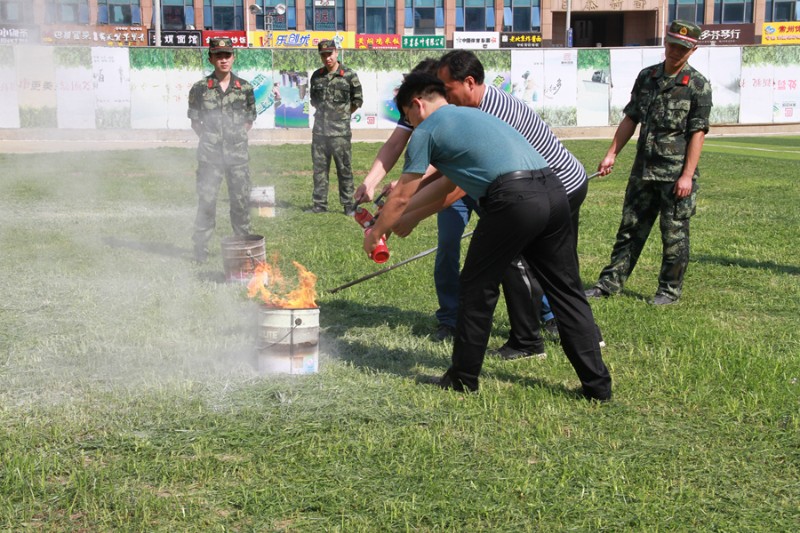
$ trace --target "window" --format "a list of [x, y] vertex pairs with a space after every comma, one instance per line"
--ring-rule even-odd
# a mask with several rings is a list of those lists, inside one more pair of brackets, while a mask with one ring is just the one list
[[668, 22], [678, 19], [693, 22], [696, 24], [704, 24], [704, 18], [705, 0], [669, 0], [668, 12]]
[[339, 31], [344, 30], [345, 18], [344, 7], [345, 9], [344, 0], [306, 0], [305, 6], [306, 20], [306, 28], [310, 30], [323, 31]]
[[456, 31], [495, 31], [494, 0], [456, 0]]
[[405, 7], [405, 28], [413, 28], [413, 35], [435, 35], [437, 29], [444, 29], [444, 15], [443, 0], [407, 0], [406, 5], [411, 7]]
[[241, 0], [204, 0], [204, 19], [205, 29], [210, 30], [244, 30], [244, 20], [243, 16], [244, 2]]
[[139, 25], [142, 23], [140, 3], [139, 0], [98, 0], [98, 24], [123, 25], [128, 25], [132, 24]]
[[28, 0], [0, 0], [0, 23], [22, 23], [33, 22], [33, 3]]
[[[161, 28], [167, 30], [183, 30], [194, 23], [194, 13], [193, 0], [161, 0]], [[155, 13], [151, 22], [152, 27], [155, 23]]]
[[752, 0], [715, 0], [714, 9], [714, 23], [753, 23], [753, 5]]
[[767, 0], [766, 5], [765, 18], [765, 22], [775, 22], [796, 21], [800, 20], [800, 0]]
[[[271, 22], [272, 30], [283, 30], [296, 29], [296, 15], [297, 9], [295, 0], [256, 0], [252, 3], [259, 5], [262, 9], [262, 14], [256, 17], [256, 28], [259, 29], [269, 30], [268, 22]], [[286, 12], [282, 15], [275, 14], [275, 7], [279, 4], [283, 4], [286, 8]]]
[[65, 23], [68, 24], [89, 24], [89, 9], [88, 0], [47, 0], [45, 8], [45, 22], [49, 24]]
[[392, 34], [397, 33], [396, 20], [396, 4], [395, 0], [357, 0], [357, 33], [380, 34]]
[[503, 31], [524, 32], [541, 32], [541, 17], [540, 0], [504, 0], [503, 21]]

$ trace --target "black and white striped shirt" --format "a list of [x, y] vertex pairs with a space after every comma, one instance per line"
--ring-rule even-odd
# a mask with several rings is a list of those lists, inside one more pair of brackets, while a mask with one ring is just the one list
[[565, 148], [552, 131], [533, 109], [528, 106], [521, 100], [491, 85], [485, 85], [486, 89], [480, 104], [481, 110], [502, 120], [520, 132], [541, 155], [554, 173], [562, 182], [569, 196], [587, 181], [587, 175], [581, 163]]

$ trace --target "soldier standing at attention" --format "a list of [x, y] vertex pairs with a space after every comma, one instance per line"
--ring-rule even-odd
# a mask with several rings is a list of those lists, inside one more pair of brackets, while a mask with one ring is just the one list
[[198, 164], [196, 176], [196, 186], [198, 197], [198, 208], [194, 226], [194, 257], [197, 262], [204, 262], [208, 256], [208, 245], [215, 227], [216, 206], [219, 189], [224, 175], [226, 179], [230, 202], [230, 217], [234, 235], [247, 235], [250, 231], [249, 197], [251, 189], [248, 146], [248, 132], [257, 116], [253, 86], [231, 72], [235, 59], [233, 44], [229, 38], [211, 38], [209, 45], [209, 61], [214, 67], [214, 72], [204, 79], [194, 84], [190, 90], [188, 115], [193, 129], [199, 137], [197, 154]]
[[665, 41], [665, 62], [641, 70], [636, 80], [622, 120], [605, 157], [598, 166], [601, 175], [609, 174], [619, 153], [634, 133], [637, 124], [641, 124], [635, 160], [631, 171], [623, 204], [622, 217], [608, 266], [603, 269], [595, 286], [585, 292], [588, 298], [597, 298], [619, 293], [636, 264], [656, 218], [660, 216], [663, 252], [657, 290], [651, 304], [666, 305], [678, 302], [689, 257], [689, 221], [696, 208], [697, 179], [700, 175], [697, 167], [706, 134], [709, 128], [709, 116], [712, 105], [712, 91], [708, 80], [686, 63], [696, 49], [701, 28], [690, 22], [676, 20], [671, 23]]
[[350, 122], [352, 113], [363, 104], [362, 88], [358, 76], [354, 71], [339, 63], [337, 50], [333, 40], [323, 40], [317, 45], [323, 66], [312, 74], [310, 82], [310, 102], [316, 109], [312, 134], [313, 187], [311, 213], [322, 213], [327, 211], [329, 175], [331, 156], [335, 162], [339, 185], [339, 196], [345, 215], [352, 216], [355, 211], [353, 176], [351, 166], [351, 135]]

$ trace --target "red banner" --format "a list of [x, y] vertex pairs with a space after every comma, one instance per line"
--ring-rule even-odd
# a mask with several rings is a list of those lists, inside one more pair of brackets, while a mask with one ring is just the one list
[[356, 49], [402, 49], [402, 40], [400, 34], [356, 34]]
[[203, 46], [207, 48], [210, 38], [218, 38], [225, 37], [230, 38], [234, 47], [247, 47], [247, 38], [244, 31], [224, 30], [208, 30], [202, 32]]

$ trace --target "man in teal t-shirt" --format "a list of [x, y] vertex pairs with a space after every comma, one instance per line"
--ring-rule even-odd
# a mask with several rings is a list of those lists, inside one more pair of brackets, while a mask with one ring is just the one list
[[584, 397], [603, 401], [611, 399], [611, 377], [602, 359], [592, 313], [585, 297], [579, 274], [568, 200], [563, 185], [547, 166], [544, 160], [520, 133], [504, 122], [478, 110], [447, 105], [443, 82], [430, 75], [412, 73], [406, 77], [396, 97], [398, 105], [415, 129], [408, 143], [403, 173], [371, 231], [365, 235], [364, 249], [371, 253], [381, 236], [389, 231], [403, 216], [410, 199], [420, 189], [421, 179], [430, 164], [446, 175], [427, 185], [415, 200], [415, 208], [425, 216], [445, 207], [464, 192], [480, 203], [482, 214], [471, 241], [460, 277], [459, 307], [451, 366], [437, 383], [444, 388], [476, 391], [492, 324], [493, 311], [498, 299], [500, 281], [510, 262], [521, 253], [542, 284], [559, 319], [562, 346], [581, 380]]

